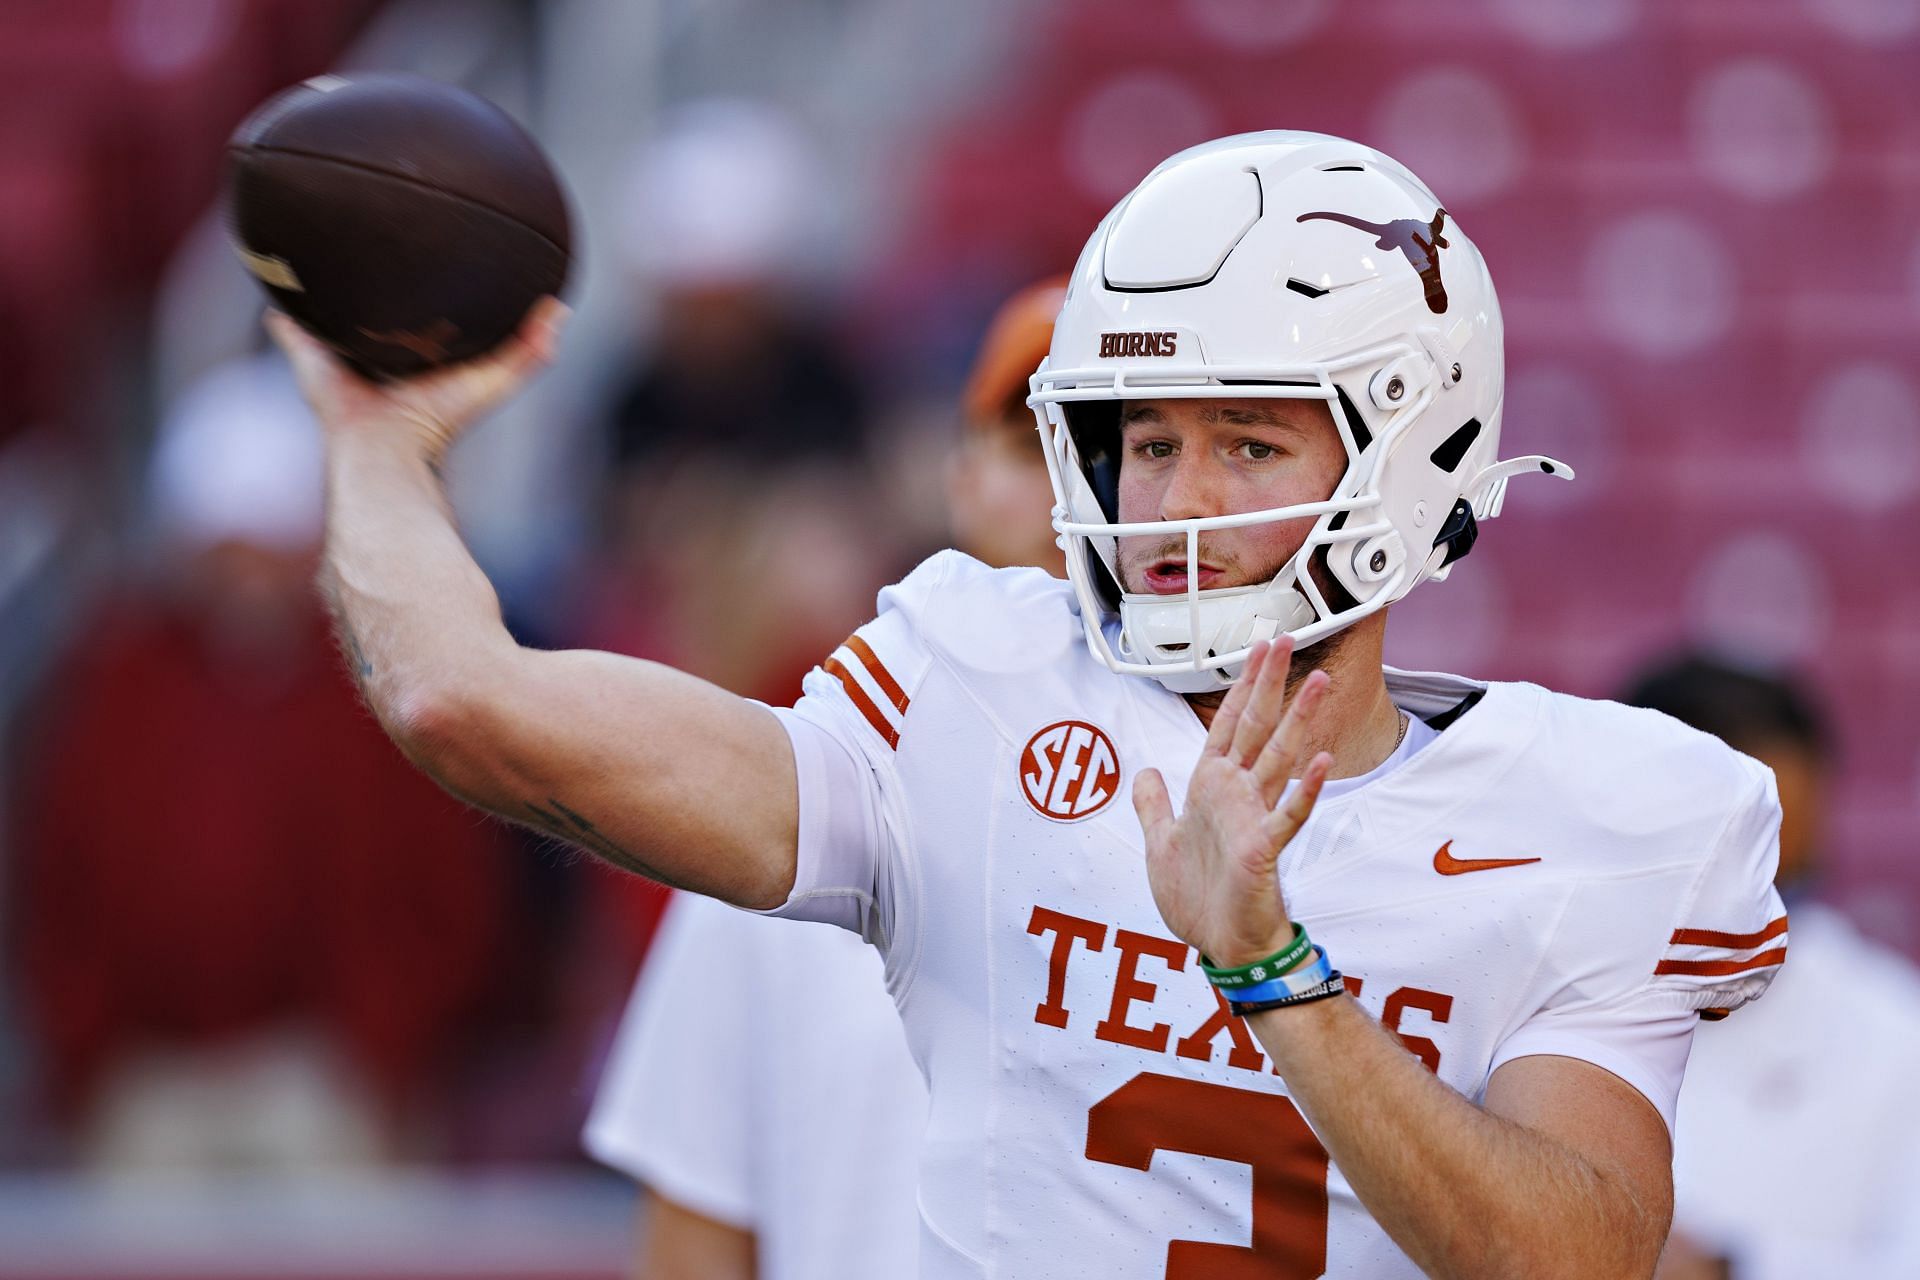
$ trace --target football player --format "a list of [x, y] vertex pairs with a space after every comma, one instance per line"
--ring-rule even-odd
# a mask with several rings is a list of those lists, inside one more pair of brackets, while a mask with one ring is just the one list
[[[901, 1280], [914, 1274], [918, 1238], [915, 1199], [919, 1134], [925, 1124], [925, 1092], [885, 987], [880, 958], [850, 932], [800, 922], [762, 920], [709, 898], [678, 894], [656, 939], [609, 1058], [583, 1138], [589, 1152], [642, 1183], [643, 1228], [635, 1273], [642, 1277], [700, 1276], [705, 1280], [798, 1280], [804, 1276]], [[964, 392], [964, 427], [948, 472], [955, 544], [991, 564], [1060, 565], [1050, 521], [1048, 473], [1026, 401], [1029, 379], [1046, 355], [1065, 282], [1048, 280], [1012, 295], [993, 318]], [[713, 956], [725, 954], [762, 975], [733, 999], [713, 1001], [702, 978]], [[755, 1046], [778, 1045], [779, 1070], [769, 1070]]]
[[[370, 387], [276, 317], [330, 441], [328, 592], [370, 703], [405, 751], [459, 796], [592, 849], [617, 864], [751, 908], [841, 924], [873, 942], [931, 1094], [920, 1182], [922, 1274], [1298, 1277], [1648, 1275], [1669, 1227], [1672, 1106], [1696, 1021], [1757, 996], [1784, 954], [1786, 919], [1772, 885], [1779, 809], [1765, 768], [1664, 716], [1522, 686], [1386, 670], [1380, 660], [1388, 605], [1464, 557], [1516, 474], [1569, 475], [1551, 458], [1498, 459], [1503, 368], [1500, 312], [1480, 253], [1419, 179], [1377, 150], [1321, 135], [1275, 132], [1220, 139], [1164, 161], [1100, 223], [1073, 272], [1048, 361], [1035, 380], [1070, 582], [942, 552], [881, 595], [879, 614], [823, 663], [792, 710], [754, 705], [658, 665], [601, 654], [520, 649], [448, 516], [434, 466], [465, 426], [548, 358], [558, 335], [551, 306], [495, 357], [398, 387]], [[718, 954], [707, 977], [720, 1001], [761, 976]]]

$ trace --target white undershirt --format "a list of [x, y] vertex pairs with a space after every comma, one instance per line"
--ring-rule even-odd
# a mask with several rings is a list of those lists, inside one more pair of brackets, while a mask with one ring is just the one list
[[1389, 775], [1404, 765], [1417, 753], [1440, 736], [1439, 732], [1418, 717], [1402, 712], [1409, 724], [1404, 737], [1392, 753], [1372, 770], [1360, 775], [1329, 780], [1324, 783], [1321, 792], [1321, 798], [1333, 798], [1351, 793]]

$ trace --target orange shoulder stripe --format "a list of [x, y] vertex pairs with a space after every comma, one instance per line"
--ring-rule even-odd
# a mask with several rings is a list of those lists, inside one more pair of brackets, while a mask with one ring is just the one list
[[881, 662], [868, 643], [856, 633], [848, 638], [846, 645], [858, 658], [874, 679], [879, 687], [896, 709], [903, 713], [908, 709], [909, 700], [904, 690]]
[[1697, 961], [1667, 960], [1660, 962], [1655, 969], [1655, 975], [1677, 974], [1714, 977], [1727, 976], [1783, 963], [1788, 950], [1784, 947], [1769, 950], [1745, 960]]
[[1772, 921], [1761, 930], [1747, 934], [1738, 934], [1702, 929], [1678, 929], [1672, 934], [1672, 945], [1712, 946], [1730, 949], [1745, 949], [1757, 946], [1788, 931], [1788, 917], [1784, 915]]
[[852, 701], [876, 732], [886, 741], [890, 748], [898, 749], [899, 734], [848, 669], [835, 658], [830, 656], [823, 662], [823, 669], [840, 681]]

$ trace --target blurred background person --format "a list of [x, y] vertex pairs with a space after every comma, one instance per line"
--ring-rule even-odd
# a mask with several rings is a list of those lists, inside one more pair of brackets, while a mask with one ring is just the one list
[[42, 1081], [85, 1161], [100, 1171], [164, 1173], [378, 1161], [437, 1149], [437, 1078], [460, 1045], [506, 940], [501, 841], [412, 771], [385, 741], [349, 686], [311, 586], [321, 527], [322, 459], [317, 431], [277, 356], [218, 367], [192, 388], [163, 422], [149, 475], [151, 574], [102, 600], [33, 712], [39, 749], [23, 786], [13, 892], [16, 983], [42, 1052]]
[[[628, 140], [614, 192], [614, 275], [639, 303], [637, 324], [607, 352], [596, 438], [588, 443], [601, 473], [588, 493], [599, 521], [544, 629], [555, 641], [666, 661], [746, 696], [790, 703], [805, 672], [862, 620], [895, 566], [897, 535], [864, 457], [871, 400], [841, 346], [840, 309], [824, 291], [817, 265], [829, 201], [814, 140], [801, 122], [779, 104], [739, 97], [701, 98], [667, 111], [639, 141]], [[596, 873], [568, 878], [574, 905], [563, 926], [601, 939], [559, 976], [595, 1015], [585, 1070], [592, 1071], [667, 897], [659, 885]], [[583, 1112], [574, 1109], [560, 1140], [574, 1153]]]
[[672, 108], [636, 152], [619, 187], [618, 258], [635, 295], [649, 300], [633, 346], [616, 363], [603, 444], [608, 464], [597, 562], [580, 594], [580, 639], [597, 647], [668, 661], [749, 697], [792, 699], [802, 674], [858, 621], [894, 558], [864, 460], [870, 397], [839, 342], [836, 307], [821, 304], [817, 266], [828, 205], [818, 151], [802, 124], [774, 103], [714, 97]]
[[1014, 294], [994, 313], [962, 394], [964, 426], [948, 467], [947, 499], [954, 545], [993, 567], [1036, 566], [1063, 577], [1065, 568], [1050, 517], [1054, 500], [1035, 417], [1026, 404], [1030, 377], [1048, 351], [1054, 321], [1066, 296], [1064, 276], [1035, 283]]
[[[762, 918], [698, 895], [677, 895], [634, 991], [584, 1134], [587, 1151], [641, 1184], [640, 1241], [634, 1274], [638, 1279], [803, 1280], [828, 1277], [897, 1280], [917, 1273], [917, 1162], [926, 1109], [925, 1086], [909, 1052], [878, 952], [854, 935], [804, 922]], [[1029, 565], [1062, 575], [1051, 519], [1053, 499], [1033, 412], [1027, 407], [1028, 379], [1047, 353], [1065, 284], [1056, 278], [1022, 289], [1001, 306], [989, 326], [962, 396], [962, 427], [947, 470], [954, 545], [998, 567]], [[733, 999], [713, 1000], [710, 977], [719, 956], [733, 970], [759, 976]]]
[[610, 428], [613, 458], [620, 472], [666, 471], [690, 456], [716, 455], [770, 467], [798, 458], [859, 455], [867, 417], [866, 392], [806, 293], [815, 276], [826, 209], [820, 160], [804, 126], [775, 104], [742, 98], [712, 98], [673, 107], [657, 122], [655, 136], [639, 149], [623, 190], [622, 264], [652, 303], [642, 351], [618, 388]]
[[1792, 939], [1788, 961], [1763, 999], [1737, 1019], [1703, 1026], [1695, 1039], [1680, 1100], [1675, 1140], [1676, 1230], [1660, 1273], [1663, 1280], [1777, 1280], [1815, 1275], [1884, 1280], [1920, 1275], [1920, 1119], [1908, 1103], [1912, 1082], [1920, 1073], [1920, 974], [1901, 956], [1864, 938], [1843, 913], [1820, 898], [1826, 811], [1835, 754], [1824, 716], [1803, 684], [1689, 654], [1648, 670], [1625, 690], [1623, 701], [1665, 712], [1728, 743], [1773, 769], [1783, 810], [1777, 885], [1791, 915]]
[[[809, 924], [761, 918], [708, 898], [678, 893], [670, 905], [606, 1064], [583, 1140], [588, 1153], [640, 1183], [635, 1280], [793, 1280], [834, 1277], [906, 1280], [916, 1274], [919, 1244], [918, 1155], [926, 1111], [926, 1091], [891, 1000], [878, 954], [857, 937]], [[716, 962], [754, 979], [727, 998], [715, 999], [711, 978]]]

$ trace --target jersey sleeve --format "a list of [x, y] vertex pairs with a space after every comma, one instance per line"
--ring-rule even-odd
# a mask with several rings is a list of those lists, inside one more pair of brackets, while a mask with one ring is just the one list
[[617, 1033], [583, 1135], [583, 1144], [592, 1157], [637, 1179], [660, 1197], [743, 1230], [754, 1230], [757, 1214], [753, 1203], [751, 1069], [761, 1047], [753, 1040], [750, 1012], [739, 1002], [713, 997], [712, 957], [741, 955], [738, 922], [753, 923], [751, 916], [715, 901], [684, 894], [675, 898], [653, 945]]
[[1788, 942], [1788, 916], [1773, 883], [1777, 868], [1781, 813], [1771, 770], [1743, 758], [1750, 775], [1747, 790], [1730, 818], [1717, 848], [1682, 907], [1654, 971], [1653, 985], [1709, 1018], [1722, 1017], [1762, 994], [1786, 957]]
[[877, 618], [859, 628], [804, 680], [802, 699], [791, 709], [776, 709], [794, 747], [799, 801], [799, 842], [796, 881], [788, 900], [767, 914], [831, 923], [855, 931], [890, 954], [911, 914], [912, 878], [905, 797], [894, 763], [903, 739], [915, 732], [912, 699], [936, 661], [925, 635], [928, 617], [961, 556], [942, 552], [881, 593]]
[[1523, 1056], [1547, 1055], [1577, 1058], [1610, 1071], [1648, 1098], [1673, 1130], [1676, 1102], [1699, 1018], [1719, 1016], [1760, 995], [1785, 957], [1786, 915], [1772, 882], [1776, 867], [1779, 808], [1770, 771], [1743, 759], [1741, 786], [1709, 855], [1696, 868], [1675, 906], [1670, 888], [1664, 907], [1647, 901], [1647, 887], [1659, 877], [1598, 877], [1576, 888], [1560, 919], [1555, 949], [1561, 971], [1553, 997], [1505, 1039], [1494, 1054], [1491, 1070]]

